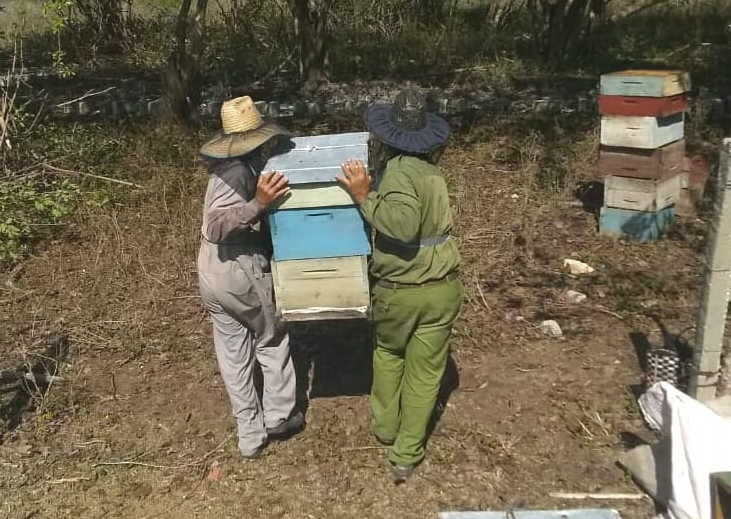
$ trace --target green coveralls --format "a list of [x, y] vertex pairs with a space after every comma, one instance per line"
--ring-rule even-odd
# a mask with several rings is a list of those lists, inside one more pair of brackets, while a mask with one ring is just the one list
[[414, 156], [398, 156], [389, 160], [376, 190], [370, 193], [361, 207], [362, 215], [377, 232], [370, 273], [376, 280], [373, 290], [373, 318], [375, 325], [374, 375], [371, 398], [375, 434], [384, 441], [395, 441], [388, 458], [393, 462], [402, 465], [414, 465], [423, 458], [427, 427], [433, 412], [448, 356], [448, 341], [453, 323], [458, 316], [463, 296], [463, 287], [455, 275], [461, 259], [455, 241], [446, 238], [453, 227], [446, 183], [439, 168]]

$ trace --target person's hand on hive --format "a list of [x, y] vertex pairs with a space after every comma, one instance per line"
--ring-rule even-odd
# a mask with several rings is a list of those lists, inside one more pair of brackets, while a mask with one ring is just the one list
[[360, 205], [364, 202], [371, 190], [371, 179], [363, 162], [359, 160], [347, 160], [341, 167], [344, 176], [338, 176], [337, 179], [351, 195], [355, 202]]
[[264, 208], [268, 207], [282, 196], [289, 192], [288, 179], [279, 172], [268, 172], [260, 175], [257, 182], [257, 188], [255, 196], [256, 201]]

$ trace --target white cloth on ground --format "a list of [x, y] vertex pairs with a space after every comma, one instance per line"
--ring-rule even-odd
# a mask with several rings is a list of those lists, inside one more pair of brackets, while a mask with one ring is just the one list
[[711, 519], [710, 483], [709, 479], [710, 473], [731, 471], [731, 421], [720, 416], [703, 404], [683, 393], [670, 384], [661, 382], [652, 386], [640, 399], [640, 407], [650, 427], [660, 432], [662, 436], [670, 441], [670, 462], [661, 465], [670, 467], [670, 488], [667, 492], [667, 515], [672, 519]]

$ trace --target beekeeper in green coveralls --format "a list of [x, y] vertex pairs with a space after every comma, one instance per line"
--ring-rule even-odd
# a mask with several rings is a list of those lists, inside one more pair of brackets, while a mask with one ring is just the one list
[[446, 121], [427, 110], [425, 98], [417, 91], [407, 90], [400, 93], [393, 104], [373, 105], [366, 113], [366, 123], [371, 135], [371, 150], [378, 186], [372, 191], [371, 180], [362, 161], [349, 161], [342, 165], [341, 183], [349, 192], [375, 233], [371, 272], [375, 281], [372, 291], [372, 308], [375, 331], [374, 369], [371, 401], [374, 418], [374, 433], [379, 441], [391, 447], [388, 457], [395, 480], [399, 482], [409, 477], [425, 455], [426, 431], [435, 407], [441, 381], [448, 359], [448, 340], [463, 299], [463, 287], [457, 276], [460, 258], [456, 242], [450, 236], [453, 225], [446, 182], [436, 162], [447, 141], [450, 131]]

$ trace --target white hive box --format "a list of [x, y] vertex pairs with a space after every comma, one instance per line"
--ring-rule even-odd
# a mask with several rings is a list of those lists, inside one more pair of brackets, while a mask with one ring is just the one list
[[609, 175], [605, 179], [605, 185], [604, 194], [606, 207], [639, 211], [658, 211], [677, 203], [680, 195], [681, 185], [681, 175], [675, 175], [663, 180], [651, 180]]
[[370, 301], [367, 268], [367, 261], [365, 256], [281, 261], [272, 263], [272, 268], [277, 306], [286, 321], [299, 321], [335, 319], [368, 318]]
[[601, 144], [606, 146], [649, 149], [655, 149], [684, 138], [684, 113], [679, 113], [665, 117], [604, 116], [601, 120]]

